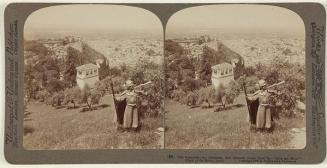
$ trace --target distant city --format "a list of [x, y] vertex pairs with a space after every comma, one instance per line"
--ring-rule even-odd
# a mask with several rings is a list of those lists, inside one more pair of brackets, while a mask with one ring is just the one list
[[[109, 38], [97, 35], [89, 35], [85, 37], [75, 36], [72, 35], [60, 37], [50, 36], [45, 35], [43, 38], [35, 39], [33, 40], [42, 44], [50, 51], [54, 53], [53, 56], [60, 60], [64, 60], [67, 55], [67, 48], [71, 47], [81, 52], [82, 48], [82, 45], [86, 45], [91, 48], [103, 55], [110, 60], [111, 66], [118, 66], [124, 64], [130, 66], [135, 66], [138, 60], [143, 58], [147, 59], [152, 62], [159, 64], [163, 63], [163, 41], [156, 37], [151, 38], [147, 38], [141, 35], [139, 36], [120, 37], [120, 39], [115, 37]], [[32, 53], [25, 52], [25, 57], [31, 58], [30, 54], [34, 54]], [[29, 60], [26, 58], [25, 62]]]
[[[173, 40], [177, 42], [187, 50], [189, 51], [189, 57], [199, 57], [202, 53], [203, 47], [207, 46], [217, 50], [217, 42], [224, 45], [235, 52], [239, 54], [244, 60], [246, 65], [255, 65], [259, 63], [266, 64], [273, 63], [272, 60], [276, 57], [282, 57], [286, 60], [295, 63], [305, 64], [305, 43], [303, 37], [299, 36], [291, 36], [293, 35], [286, 36], [270, 34], [266, 34], [258, 36], [249, 34], [243, 34], [239, 35], [235, 34], [231, 35], [220, 35], [222, 36], [214, 35], [205, 35], [189, 34], [188, 36], [179, 34], [179, 37], [170, 34], [170, 37], [176, 37], [174, 38], [167, 38]], [[211, 39], [200, 44], [196, 41], [201, 37], [205, 37]]]

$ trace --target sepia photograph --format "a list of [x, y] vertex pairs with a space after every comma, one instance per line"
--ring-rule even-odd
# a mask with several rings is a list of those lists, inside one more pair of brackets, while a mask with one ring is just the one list
[[117, 5], [74, 4], [76, 5], [57, 5], [40, 9], [29, 15], [24, 26], [24, 128], [23, 145], [26, 150], [104, 149], [159, 149], [164, 147], [164, 126], [162, 106], [164, 101], [163, 44], [163, 30], [161, 22], [158, 17], [151, 12], [141, 8], [128, 6]]
[[326, 160], [325, 87], [326, 4], [309, 2], [273, 3], [257, 2], [252, 3], [193, 2], [167, 3], [142, 2], [64, 3], [55, 2], [35, 3], [8, 3], [3, 5], [4, 93], [4, 161], [8, 164], [207, 164], [318, 164]]
[[170, 17], [166, 26], [165, 48], [165, 77], [166, 81], [165, 108], [165, 148], [172, 149], [304, 149], [306, 144], [305, 102], [306, 98], [305, 75], [305, 31], [304, 24], [300, 16], [288, 9], [271, 5], [230, 4], [226, 5], [208, 5], [186, 8], [177, 12]]
[[268, 5], [206, 5], [186, 8], [173, 14], [167, 22], [164, 41], [163, 27], [158, 17], [151, 12], [141, 8], [119, 5], [101, 5], [59, 5], [40, 9], [32, 13], [27, 19], [24, 28], [24, 125], [23, 147], [28, 150], [97, 149], [275, 149], [303, 149], [306, 144], [305, 99], [305, 31], [302, 19], [293, 11], [280, 7]]

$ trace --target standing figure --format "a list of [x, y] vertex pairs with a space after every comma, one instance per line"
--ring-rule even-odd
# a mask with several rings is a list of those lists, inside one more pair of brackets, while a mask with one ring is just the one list
[[272, 127], [272, 122], [271, 107], [269, 101], [269, 97], [271, 93], [267, 90], [266, 82], [264, 80], [260, 80], [259, 83], [260, 90], [259, 90], [252, 95], [251, 96], [247, 96], [247, 100], [251, 101], [255, 101], [258, 100], [259, 104], [256, 117], [256, 128], [260, 130], [265, 130], [263, 129], [270, 130]]
[[119, 102], [126, 101], [126, 106], [123, 118], [123, 123], [122, 125], [123, 129], [128, 130], [132, 129], [135, 131], [138, 129], [139, 125], [139, 118], [138, 109], [137, 107], [139, 99], [138, 95], [134, 90], [134, 84], [131, 80], [127, 80], [125, 86], [126, 86], [126, 90], [117, 97], [116, 100], [117, 101]]

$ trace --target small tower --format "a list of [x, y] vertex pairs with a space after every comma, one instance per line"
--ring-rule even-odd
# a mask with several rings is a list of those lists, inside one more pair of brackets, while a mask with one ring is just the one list
[[82, 89], [87, 85], [92, 88], [97, 81], [99, 81], [98, 66], [94, 64], [90, 63], [89, 64], [85, 64], [78, 67], [76, 67], [77, 72], [76, 79], [77, 85]]
[[234, 72], [233, 67], [231, 64], [227, 63], [220, 63], [222, 64], [218, 64], [211, 67], [212, 71], [211, 81], [217, 91], [220, 85], [227, 86], [228, 86], [229, 82], [233, 80], [234, 80]]

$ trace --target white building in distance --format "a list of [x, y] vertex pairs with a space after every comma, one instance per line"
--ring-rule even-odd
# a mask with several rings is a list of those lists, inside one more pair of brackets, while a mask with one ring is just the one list
[[87, 85], [92, 88], [97, 81], [99, 81], [99, 74], [98, 69], [100, 68], [96, 65], [91, 63], [87, 64], [85, 64], [78, 67], [76, 67], [77, 72], [76, 79], [77, 85], [82, 89]]
[[218, 64], [211, 67], [212, 71], [212, 74], [211, 79], [212, 83], [216, 90], [221, 86], [219, 85], [228, 86], [229, 82], [233, 80], [234, 80], [234, 74], [233, 65], [228, 63], [220, 63], [222, 64]]

